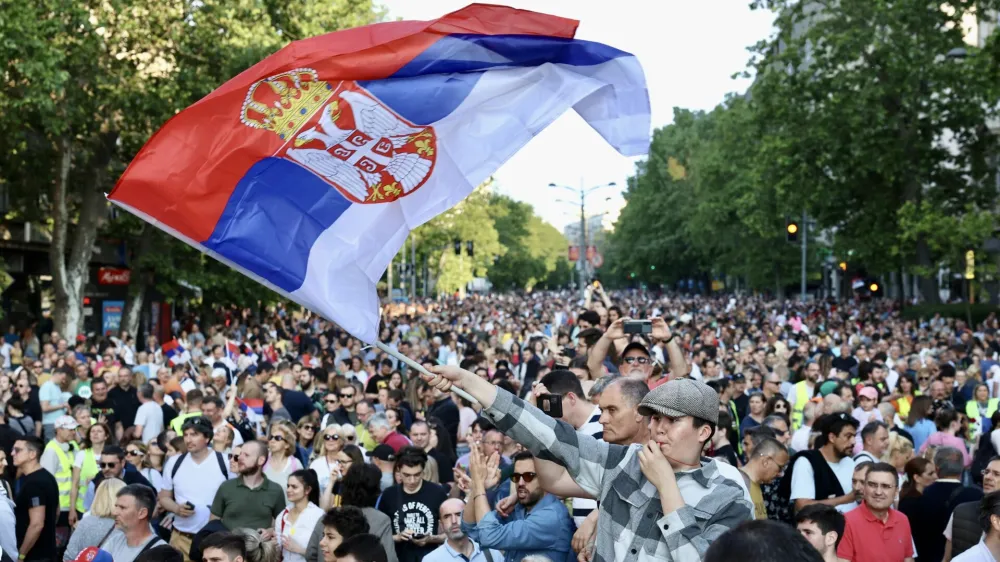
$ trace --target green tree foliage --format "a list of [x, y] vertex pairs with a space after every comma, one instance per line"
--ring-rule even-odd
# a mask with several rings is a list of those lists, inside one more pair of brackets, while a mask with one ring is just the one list
[[548, 278], [560, 265], [560, 259], [566, 266], [567, 241], [555, 228], [538, 217], [531, 206], [502, 195], [493, 195], [489, 206], [504, 251], [488, 270], [489, 278], [496, 290], [532, 289], [537, 283], [551, 281], [553, 285], [566, 284], [566, 277], [560, 283], [557, 276], [552, 279]]
[[[937, 300], [935, 273], [939, 265], [955, 260], [956, 247], [978, 247], [992, 228], [980, 215], [994, 209], [996, 139], [986, 125], [996, 114], [998, 77], [995, 33], [983, 52], [964, 43], [965, 24], [977, 14], [995, 14], [1000, 5], [997, 0], [975, 0], [938, 4], [912, 0], [841, 0], [837, 2], [795, 2], [783, 0], [757, 0], [754, 5], [778, 12], [776, 35], [757, 46], [751, 63], [759, 76], [752, 90], [756, 121], [761, 129], [761, 157], [756, 168], [763, 181], [772, 184], [777, 196], [798, 207], [806, 207], [822, 228], [835, 229], [838, 249], [851, 249], [872, 273], [906, 270], [924, 275], [920, 289], [925, 300]], [[963, 49], [968, 56], [957, 60], [954, 49]], [[935, 228], [947, 223], [952, 228], [944, 232]], [[953, 240], [960, 231], [964, 240]]]
[[[13, 215], [51, 225], [53, 240], [50, 256], [57, 330], [71, 337], [76, 333], [82, 310], [82, 294], [94, 243], [109, 214], [104, 195], [148, 137], [169, 118], [238, 73], [287, 44], [290, 40], [370, 23], [382, 16], [369, 0], [342, 0], [291, 2], [248, 0], [41, 0], [29, 2], [0, 3], [0, 70], [5, 86], [0, 91], [0, 182], [9, 185]], [[223, 295], [257, 293], [251, 282], [198, 255], [175, 240], [146, 231], [137, 224], [127, 223], [112, 228], [137, 248], [144, 238], [157, 255], [141, 254], [135, 266], [157, 272], [157, 283], [164, 287], [177, 278], [220, 288]]]
[[[994, 33], [981, 50], [962, 42], [971, 15], [996, 13], [1000, 0], [980, 0], [942, 5], [918, 1], [856, 0], [823, 1], [757, 0], [754, 7], [775, 11], [775, 35], [754, 46], [750, 66], [757, 79], [746, 96], [731, 97], [710, 113], [675, 110], [674, 123], [654, 132], [649, 158], [638, 166], [626, 193], [627, 202], [612, 237], [611, 269], [617, 279], [669, 283], [681, 278], [736, 277], [752, 289], [776, 288], [799, 280], [799, 248], [785, 243], [784, 220], [807, 212], [814, 224], [809, 246], [815, 247], [821, 231], [836, 256], [852, 255], [851, 264], [873, 274], [904, 271], [922, 275], [922, 297], [932, 302], [938, 298], [935, 277], [938, 267], [960, 264], [964, 248], [978, 248], [995, 227], [997, 143], [995, 133], [1000, 87], [1000, 38]], [[809, 272], [819, 273], [818, 254], [810, 252]]]

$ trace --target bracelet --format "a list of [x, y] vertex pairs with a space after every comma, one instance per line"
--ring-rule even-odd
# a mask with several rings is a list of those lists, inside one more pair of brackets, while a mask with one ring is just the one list
[[469, 497], [469, 501], [473, 501], [477, 498], [481, 496], [485, 496], [487, 494], [483, 493], [481, 493], [476, 495], [475, 495], [470, 498]]

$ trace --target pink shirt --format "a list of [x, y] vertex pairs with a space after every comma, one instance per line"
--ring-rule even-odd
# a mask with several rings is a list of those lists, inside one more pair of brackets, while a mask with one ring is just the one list
[[394, 431], [385, 436], [383, 444], [390, 446], [397, 455], [403, 447], [411, 446], [412, 442], [405, 436], [395, 431]]
[[972, 458], [968, 452], [964, 441], [960, 438], [945, 432], [938, 431], [934, 433], [924, 442], [919, 451], [920, 455], [926, 450], [928, 446], [933, 446], [937, 447], [944, 446], [955, 448], [962, 452], [964, 461], [964, 466], [969, 467], [972, 462]]

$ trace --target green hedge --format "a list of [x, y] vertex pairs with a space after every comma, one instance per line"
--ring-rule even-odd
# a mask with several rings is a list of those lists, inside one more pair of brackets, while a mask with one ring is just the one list
[[971, 313], [973, 325], [980, 324], [990, 313], [1000, 313], [1000, 308], [991, 304], [975, 304], [971, 305], [961, 304], [921, 304], [912, 306], [907, 306], [903, 309], [902, 318], [907, 319], [918, 320], [923, 319], [928, 320], [936, 314], [940, 313], [942, 317], [966, 320]]

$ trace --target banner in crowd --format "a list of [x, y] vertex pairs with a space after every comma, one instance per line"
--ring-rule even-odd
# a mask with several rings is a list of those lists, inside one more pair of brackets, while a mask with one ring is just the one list
[[116, 204], [297, 302], [329, 318], [367, 343], [376, 340], [379, 312], [376, 284], [412, 229], [454, 206], [549, 124], [571, 107], [624, 156], [644, 154], [648, 150], [650, 127], [649, 104], [643, 71], [634, 56], [603, 44], [574, 39], [577, 21], [505, 7], [474, 4], [436, 20], [387, 22], [296, 41], [226, 83], [164, 125], [140, 151], [108, 197]]

